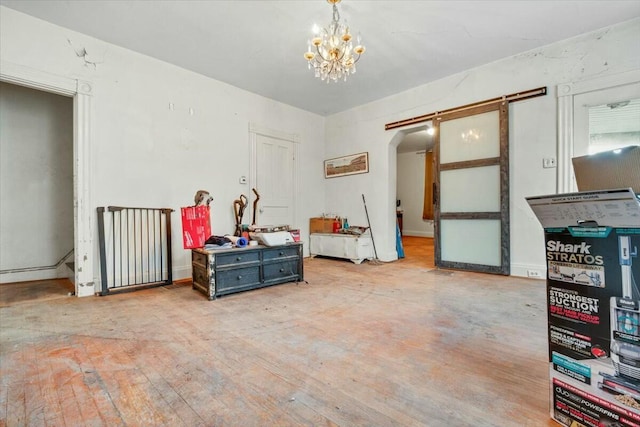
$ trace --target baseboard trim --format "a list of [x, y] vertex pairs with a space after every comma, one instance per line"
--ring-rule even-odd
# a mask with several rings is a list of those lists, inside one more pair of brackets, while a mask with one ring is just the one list
[[0, 274], [0, 284], [18, 282], [56, 279], [60, 278], [56, 269], [57, 268], [54, 267], [46, 269], [31, 271], [21, 271], [10, 273]]
[[418, 237], [426, 237], [433, 238], [434, 236], [433, 231], [419, 231], [407, 230], [403, 230], [402, 234], [403, 236]]
[[[523, 277], [541, 280], [546, 280], [547, 272], [546, 265], [522, 264], [511, 264], [511, 276]], [[531, 278], [530, 272], [532, 272], [535, 276]]]
[[192, 268], [190, 264], [189, 265], [185, 265], [177, 267], [174, 267], [172, 271], [173, 275], [173, 282], [185, 281], [186, 280], [191, 280], [192, 276]]

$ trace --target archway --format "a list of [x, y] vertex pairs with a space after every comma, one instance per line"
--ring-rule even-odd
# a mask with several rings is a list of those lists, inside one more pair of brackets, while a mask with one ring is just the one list
[[392, 204], [393, 208], [391, 224], [395, 235], [395, 224], [397, 219], [406, 261], [426, 267], [433, 267], [433, 220], [423, 220], [425, 169], [425, 155], [433, 146], [433, 140], [430, 121], [415, 127], [399, 130], [392, 138], [389, 144], [389, 182], [393, 183], [389, 189], [393, 197]]

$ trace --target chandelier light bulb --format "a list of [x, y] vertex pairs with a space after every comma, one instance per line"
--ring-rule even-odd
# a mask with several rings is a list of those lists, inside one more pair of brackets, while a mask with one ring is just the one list
[[303, 55], [308, 62], [309, 69], [313, 67], [315, 77], [319, 77], [323, 81], [330, 81], [347, 80], [348, 75], [356, 73], [356, 64], [366, 49], [361, 43], [361, 36], [358, 32], [357, 45], [353, 47], [352, 40], [353, 38], [346, 20], [341, 24], [340, 17], [336, 4], [342, 0], [326, 0], [332, 5], [333, 13], [333, 19], [327, 27], [321, 28], [314, 24], [313, 29], [314, 36], [307, 44], [307, 52]]

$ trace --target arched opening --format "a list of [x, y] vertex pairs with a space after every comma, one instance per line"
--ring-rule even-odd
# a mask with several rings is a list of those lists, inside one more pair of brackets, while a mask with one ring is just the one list
[[[390, 180], [394, 183], [390, 189], [394, 195], [393, 206], [405, 258], [406, 262], [413, 264], [430, 268], [434, 266], [433, 251], [434, 244], [433, 219], [424, 218], [425, 196], [424, 187], [430, 183], [432, 177], [426, 177], [425, 161], [428, 154], [434, 146], [433, 129], [430, 121], [417, 126], [406, 129], [398, 130], [390, 142]], [[431, 204], [432, 200], [427, 200], [426, 204]]]

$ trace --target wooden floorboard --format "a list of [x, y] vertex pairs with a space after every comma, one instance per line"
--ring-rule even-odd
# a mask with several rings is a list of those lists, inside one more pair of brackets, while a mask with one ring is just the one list
[[0, 307], [19, 304], [24, 302], [31, 303], [36, 300], [43, 301], [70, 297], [74, 292], [73, 283], [67, 279], [56, 279], [43, 281], [12, 283], [0, 284]]
[[222, 297], [212, 302], [191, 288], [190, 282], [106, 297], [68, 298], [68, 283], [47, 283], [30, 297], [28, 291], [39, 283], [0, 285], [0, 426], [478, 426], [556, 426], [549, 418], [545, 281], [434, 269], [431, 239], [403, 237], [406, 258], [390, 263], [361, 263], [320, 258], [304, 259], [305, 282], [290, 283]]

